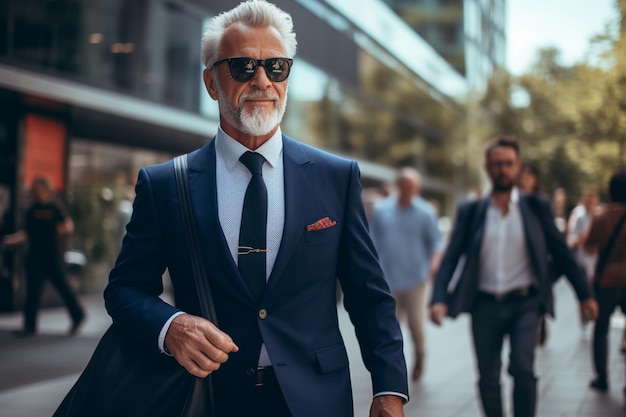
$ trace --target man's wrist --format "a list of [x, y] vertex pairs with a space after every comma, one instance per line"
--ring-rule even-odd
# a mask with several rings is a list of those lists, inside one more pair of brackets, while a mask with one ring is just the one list
[[163, 353], [169, 356], [173, 356], [169, 351], [165, 345], [165, 337], [173, 320], [178, 316], [187, 313], [180, 311], [175, 313], [168, 319], [164, 325], [161, 330], [157, 341], [159, 350]]
[[398, 397], [401, 399], [403, 404], [406, 404], [409, 400], [409, 396], [398, 392], [386, 391], [384, 391], [374, 394], [373, 398], [375, 398], [383, 396], [393, 396]]

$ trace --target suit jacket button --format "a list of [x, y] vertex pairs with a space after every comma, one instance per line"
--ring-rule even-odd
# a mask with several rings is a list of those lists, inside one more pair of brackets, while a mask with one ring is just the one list
[[260, 309], [258, 313], [258, 317], [262, 320], [266, 319], [266, 318], [268, 314], [266, 309]]

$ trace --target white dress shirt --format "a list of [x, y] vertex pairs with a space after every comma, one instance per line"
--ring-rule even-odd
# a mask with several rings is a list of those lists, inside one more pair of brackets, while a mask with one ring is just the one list
[[[238, 254], [239, 236], [243, 206], [246, 191], [252, 175], [249, 170], [239, 159], [249, 149], [227, 135], [220, 127], [216, 139], [216, 178], [218, 211], [219, 221], [235, 264], [238, 264]], [[273, 268], [282, 239], [284, 224], [284, 188], [283, 149], [282, 134], [280, 128], [271, 138], [255, 151], [263, 156], [267, 162], [263, 164], [263, 179], [267, 188], [268, 206], [267, 228], [266, 279], [268, 279]]]
[[[237, 266], [238, 260], [239, 234], [245, 193], [252, 175], [249, 170], [239, 159], [249, 149], [228, 135], [219, 127], [215, 140], [216, 156], [216, 178], [218, 213], [219, 221], [232, 257]], [[267, 189], [268, 205], [267, 231], [266, 242], [267, 247], [266, 260], [266, 281], [270, 276], [281, 244], [285, 218], [283, 152], [282, 133], [280, 127], [271, 138], [255, 151], [263, 156], [266, 161], [263, 165], [263, 178]], [[178, 312], [171, 317], [162, 328], [159, 339], [159, 348], [164, 351], [164, 339], [172, 320], [183, 312]], [[271, 362], [263, 344], [259, 362], [259, 366], [269, 366]]]
[[519, 190], [515, 187], [512, 191], [507, 214], [503, 214], [492, 199], [487, 211], [485, 226], [480, 255], [480, 273], [479, 290], [485, 292], [496, 295], [500, 295], [513, 290], [530, 286], [535, 282], [528, 251], [522, 216], [519, 205]]

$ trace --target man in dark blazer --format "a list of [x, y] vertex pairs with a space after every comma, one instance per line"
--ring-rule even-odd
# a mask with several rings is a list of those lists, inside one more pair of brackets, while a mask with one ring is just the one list
[[521, 167], [519, 144], [513, 139], [499, 136], [487, 146], [485, 169], [492, 182], [492, 192], [484, 198], [462, 203], [458, 210], [455, 226], [435, 280], [431, 304], [431, 320], [440, 326], [445, 316], [456, 317], [459, 313], [470, 312], [472, 319], [472, 331], [479, 375], [478, 385], [486, 417], [503, 417], [500, 382], [501, 354], [504, 337], [508, 335], [510, 342], [510, 361], [508, 372], [514, 378], [513, 405], [515, 417], [535, 416], [536, 402], [536, 377], [534, 373], [534, 356], [539, 318], [545, 314], [553, 314], [552, 276], [549, 272], [549, 261], [570, 280], [579, 299], [584, 316], [588, 319], [596, 319], [597, 309], [590, 285], [584, 273], [572, 258], [562, 235], [556, 228], [548, 201], [536, 195], [524, 195], [515, 186]]
[[[353, 413], [348, 357], [338, 325], [336, 298], [337, 278], [341, 283], [345, 306], [354, 325], [364, 362], [372, 376], [373, 394], [371, 417], [403, 416], [402, 405], [409, 397], [401, 331], [395, 316], [395, 304], [384, 279], [368, 232], [357, 164], [299, 143], [282, 134], [279, 126], [286, 102], [287, 80], [297, 45], [290, 15], [265, 1], [248, 1], [212, 19], [203, 36], [204, 81], [209, 95], [220, 104], [220, 126], [214, 140], [188, 156], [192, 203], [202, 241], [220, 329], [201, 317], [183, 230], [172, 162], [141, 169], [136, 189], [137, 195], [121, 251], [105, 292], [106, 306], [115, 324], [149, 350], [171, 355], [192, 374], [203, 378], [212, 372], [218, 417], [241, 416], [352, 417]], [[175, 297], [175, 307], [161, 300], [163, 271], [169, 269]], [[262, 234], [261, 242], [252, 244], [244, 234]]]

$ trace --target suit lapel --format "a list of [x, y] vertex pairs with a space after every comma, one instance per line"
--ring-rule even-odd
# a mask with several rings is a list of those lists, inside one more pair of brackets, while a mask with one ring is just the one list
[[208, 251], [207, 267], [210, 271], [217, 261], [225, 273], [214, 274], [214, 280], [224, 280], [224, 285], [238, 285], [241, 294], [245, 294], [252, 299], [252, 295], [240, 274], [231, 255], [224, 235], [219, 222], [217, 198], [216, 173], [216, 163], [215, 140], [189, 155], [189, 181], [192, 204], [202, 239]]
[[467, 245], [464, 253], [465, 259], [461, 276], [460, 277], [465, 288], [475, 289], [478, 288], [480, 269], [480, 251], [483, 238], [486, 219], [486, 214], [489, 203], [489, 198], [483, 198], [476, 201], [474, 207], [468, 207], [472, 212], [468, 213], [469, 233], [466, 237], [467, 241]]
[[284, 186], [285, 212], [285, 219], [282, 240], [278, 254], [266, 288], [266, 294], [274, 287], [286, 268], [298, 242], [302, 237], [305, 229], [302, 214], [306, 212], [310, 196], [310, 180], [313, 176], [315, 164], [311, 162], [303, 147], [294, 140], [283, 135]]
[[536, 250], [538, 246], [537, 244], [542, 238], [543, 229], [539, 220], [532, 207], [530, 207], [530, 203], [527, 196], [520, 194], [519, 206], [521, 214], [524, 232], [528, 253], [530, 257], [531, 263], [536, 276], [539, 276], [538, 272], [539, 256]]
[[470, 250], [474, 251], [473, 256], [479, 256], [483, 240], [486, 221], [487, 211], [491, 200], [489, 197], [485, 197], [476, 202], [475, 212], [472, 219], [469, 220], [473, 223], [472, 227], [473, 233], [471, 236]]

